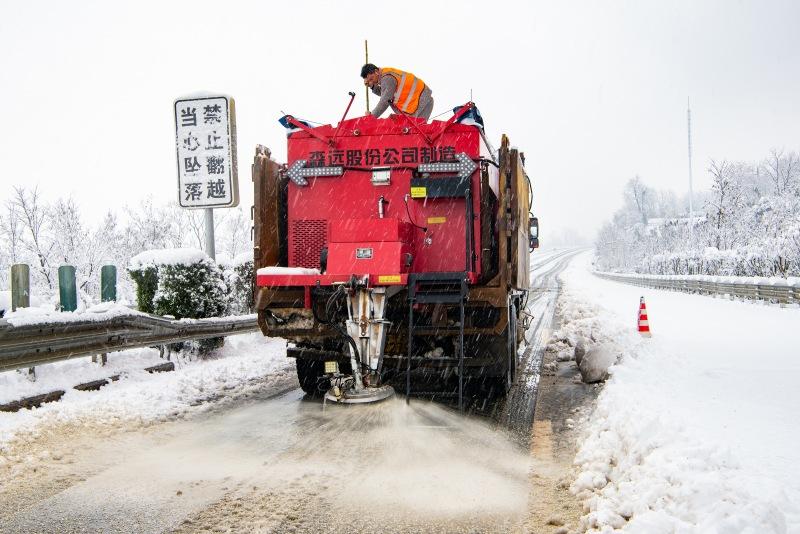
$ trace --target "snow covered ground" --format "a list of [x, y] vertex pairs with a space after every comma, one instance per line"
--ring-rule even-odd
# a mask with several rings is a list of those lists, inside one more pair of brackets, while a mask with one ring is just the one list
[[[86, 357], [36, 367], [36, 381], [32, 382], [23, 374], [13, 371], [0, 373], [0, 403], [63, 388], [66, 392], [60, 402], [44, 404], [39, 408], [11, 413], [0, 412], [0, 464], [5, 463], [4, 446], [16, 438], [42, 431], [53, 425], [67, 423], [106, 426], [130, 424], [145, 424], [177, 417], [202, 408], [202, 401], [225, 395], [232, 396], [263, 384], [264, 380], [281, 378], [294, 371], [286, 357], [285, 340], [277, 338], [264, 338], [260, 332], [227, 337], [224, 347], [206, 359], [198, 360], [172, 356], [177, 365], [174, 372], [150, 374], [142, 370], [148, 366], [162, 362], [156, 349], [138, 349], [108, 354], [108, 364], [103, 368]], [[79, 391], [71, 389], [75, 384], [121, 374], [120, 380], [109, 384], [96, 391]]]
[[[591, 274], [591, 253], [579, 255], [562, 275], [564, 284], [560, 307], [564, 321], [562, 332], [581, 337], [593, 332], [598, 339], [614, 341], [623, 355], [597, 401], [596, 409], [586, 424], [586, 437], [576, 458], [580, 473], [572, 488], [585, 502], [584, 527], [591, 532], [692, 533], [769, 533], [800, 532], [800, 357], [795, 330], [800, 323], [800, 309], [641, 288], [599, 279]], [[641, 339], [636, 332], [638, 304], [641, 295], [645, 296], [653, 338]]]

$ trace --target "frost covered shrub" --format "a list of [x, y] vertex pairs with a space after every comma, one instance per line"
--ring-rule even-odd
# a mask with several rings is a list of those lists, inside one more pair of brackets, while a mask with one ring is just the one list
[[[235, 279], [231, 288], [232, 310], [235, 309], [235, 313], [240, 314], [251, 313], [254, 307], [254, 262], [252, 257], [247, 261], [243, 262], [234, 267]], [[252, 254], [247, 255], [252, 256]]]
[[137, 309], [143, 312], [153, 314], [154, 310], [153, 300], [158, 286], [157, 268], [153, 265], [132, 265], [128, 269], [130, 277], [136, 283], [136, 289]]
[[[137, 298], [140, 310], [149, 313], [172, 316], [178, 319], [195, 319], [220, 316], [225, 313], [227, 306], [227, 286], [223, 278], [223, 273], [216, 263], [201, 251], [193, 249], [161, 249], [142, 252], [130, 260], [129, 271], [137, 286]], [[224, 338], [211, 338], [193, 342], [189, 345], [202, 353], [222, 346]], [[181, 349], [184, 345], [179, 343], [172, 346], [173, 349]]]
[[219, 262], [223, 270], [223, 277], [228, 288], [227, 301], [227, 313], [231, 315], [239, 315], [251, 313], [254, 306], [253, 296], [254, 282], [254, 265], [252, 252], [247, 252], [236, 256], [233, 260]]
[[209, 257], [191, 263], [163, 264], [158, 266], [158, 287], [153, 299], [155, 313], [159, 315], [171, 315], [178, 319], [187, 318], [195, 319], [220, 316], [224, 314], [227, 288], [223, 280], [221, 270]]
[[137, 284], [137, 297], [140, 311], [162, 315], [171, 315], [178, 319], [215, 317], [224, 314], [227, 289], [220, 269], [210, 258], [201, 251], [193, 249], [159, 249], [142, 252], [132, 258], [128, 269]]

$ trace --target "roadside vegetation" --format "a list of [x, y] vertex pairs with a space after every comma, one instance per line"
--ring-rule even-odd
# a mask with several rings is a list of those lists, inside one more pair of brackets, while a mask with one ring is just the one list
[[800, 157], [797, 152], [774, 150], [759, 163], [711, 161], [707, 170], [712, 180], [711, 190], [694, 194], [694, 213], [689, 213], [688, 197], [680, 198], [670, 191], [658, 191], [651, 188], [638, 176], [631, 178], [624, 189], [624, 204], [602, 228], [596, 241], [597, 269], [607, 271], [678, 275], [693, 274], [759, 277], [779, 277], [800, 276]]

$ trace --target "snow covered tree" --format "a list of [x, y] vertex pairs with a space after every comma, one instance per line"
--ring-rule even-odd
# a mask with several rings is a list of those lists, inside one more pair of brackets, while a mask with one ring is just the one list
[[31, 268], [32, 278], [32, 289], [41, 291], [47, 294], [52, 293], [56, 286], [51, 256], [54, 244], [51, 239], [48, 231], [51, 220], [50, 210], [43, 203], [37, 187], [32, 190], [17, 186], [13, 188], [13, 196], [11, 201], [21, 220], [23, 229], [21, 243], [24, 254], [24, 258]]
[[254, 282], [254, 264], [252, 252], [245, 252], [230, 260], [225, 260], [218, 262], [223, 271], [223, 277], [228, 288], [227, 299], [227, 313], [233, 315], [250, 314], [254, 306], [253, 298]]
[[235, 258], [241, 254], [247, 252], [252, 252], [252, 244], [250, 240], [250, 232], [251, 224], [249, 218], [244, 213], [240, 205], [239, 207], [226, 210], [228, 214], [221, 226], [221, 232], [217, 232], [218, 244], [218, 249], [229, 256], [231, 258]]
[[102, 264], [102, 260], [107, 237], [100, 232], [94, 232], [85, 227], [80, 215], [80, 209], [72, 198], [57, 200], [51, 207], [51, 237], [53, 245], [51, 261], [56, 269], [60, 265], [73, 265], [76, 269], [76, 282], [78, 290], [84, 293], [88, 299], [97, 299], [99, 295], [99, 275]]
[[628, 181], [625, 187], [624, 192], [626, 205], [632, 213], [637, 215], [641, 223], [646, 225], [653, 210], [654, 195], [653, 190], [644, 184], [640, 176], [638, 175]]
[[688, 196], [677, 201], [673, 194], [651, 190], [637, 176], [626, 184], [622, 206], [597, 235], [597, 268], [609, 270], [634, 270], [645, 273], [662, 274], [704, 274], [746, 276], [795, 276], [800, 270], [800, 165], [797, 153], [774, 150], [759, 164], [712, 160], [708, 169], [712, 180], [712, 189], [695, 193], [695, 205], [705, 205], [705, 216], [688, 217]]
[[148, 197], [140, 202], [136, 208], [125, 207], [125, 211], [128, 218], [125, 234], [125, 241], [129, 250], [136, 251], [181, 247], [184, 239], [181, 226], [178, 222], [179, 211], [172, 207], [174, 203], [160, 206], [155, 204], [152, 197]]
[[798, 191], [798, 182], [800, 175], [800, 159], [796, 152], [790, 152], [786, 154], [783, 149], [772, 149], [769, 157], [765, 158], [762, 163], [761, 167], [773, 186], [774, 194], [781, 196], [794, 193]]
[[735, 168], [725, 160], [718, 162], [712, 160], [708, 170], [712, 178], [712, 197], [710, 202], [707, 206], [709, 216], [714, 228], [713, 232], [714, 246], [720, 250], [728, 249], [732, 246], [736, 231], [734, 224], [737, 214], [742, 209], [742, 192], [740, 175], [734, 172]]

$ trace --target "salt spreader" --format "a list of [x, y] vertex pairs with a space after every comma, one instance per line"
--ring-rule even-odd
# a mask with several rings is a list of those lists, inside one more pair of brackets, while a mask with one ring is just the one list
[[456, 108], [449, 120], [431, 122], [398, 114], [383, 118], [366, 116], [315, 127], [288, 115], [280, 120], [288, 130], [287, 164], [274, 162], [268, 149], [258, 146], [252, 171], [255, 190], [254, 232], [257, 319], [264, 334], [288, 339], [287, 355], [296, 359], [298, 380], [308, 394], [324, 393], [329, 400], [345, 403], [371, 402], [393, 395], [388, 379], [405, 375], [406, 394], [411, 394], [419, 369], [454, 383], [457, 376], [460, 407], [466, 382], [478, 384], [489, 394], [505, 393], [515, 377], [518, 344], [526, 323], [524, 309], [529, 284], [529, 254], [538, 244], [538, 221], [530, 215], [532, 188], [524, 167], [524, 156], [503, 136], [496, 152], [487, 140], [477, 108], [471, 102]]

